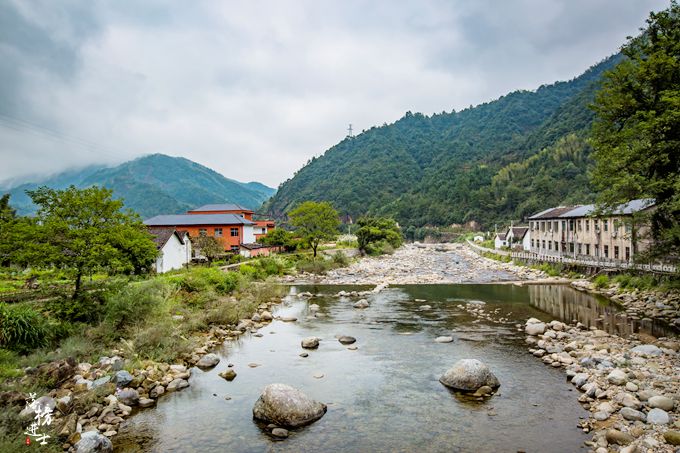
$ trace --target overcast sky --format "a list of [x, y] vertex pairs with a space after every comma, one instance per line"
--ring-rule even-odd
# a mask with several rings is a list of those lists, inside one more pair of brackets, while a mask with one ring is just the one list
[[493, 99], [516, 89], [534, 89], [543, 84], [571, 78], [614, 52], [643, 25], [649, 11], [667, 8], [668, 0], [543, 0], [283, 1], [134, 1], [2, 0], [0, 4], [0, 180], [97, 163], [117, 163], [146, 154], [159, 153], [186, 157], [240, 181], [257, 180], [276, 187], [312, 158], [344, 138], [349, 122], [356, 132], [399, 119], [407, 111], [429, 113], [457, 110]]

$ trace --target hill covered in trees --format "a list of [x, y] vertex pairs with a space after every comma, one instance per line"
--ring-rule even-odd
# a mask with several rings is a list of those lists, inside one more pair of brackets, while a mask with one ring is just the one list
[[97, 185], [112, 189], [114, 197], [123, 199], [126, 207], [131, 208], [145, 218], [160, 214], [181, 213], [204, 204], [232, 202], [253, 209], [259, 208], [263, 202], [271, 196], [275, 190], [257, 182], [242, 183], [228, 178], [206, 167], [184, 158], [172, 157], [161, 154], [155, 154], [133, 160], [114, 167], [93, 166], [81, 170], [65, 172], [34, 183], [28, 183], [6, 190], [10, 195], [10, 203], [20, 215], [32, 214], [36, 209], [25, 192], [44, 185], [54, 189], [62, 189], [72, 185], [81, 188]]
[[394, 216], [402, 226], [444, 225], [475, 220], [489, 226], [498, 221], [516, 219], [549, 206], [571, 201], [587, 202], [595, 198], [587, 176], [587, 169], [592, 165], [586, 137], [594, 117], [589, 108], [604, 71], [613, 68], [622, 58], [616, 55], [598, 64], [572, 80], [542, 86], [534, 91], [515, 91], [494, 101], [456, 112], [427, 115], [408, 112], [395, 123], [372, 128], [355, 137], [348, 137], [317, 158], [311, 160], [290, 179], [283, 183], [275, 195], [263, 208], [273, 215], [281, 216], [304, 200], [330, 201], [341, 214], [355, 219], [364, 214]]

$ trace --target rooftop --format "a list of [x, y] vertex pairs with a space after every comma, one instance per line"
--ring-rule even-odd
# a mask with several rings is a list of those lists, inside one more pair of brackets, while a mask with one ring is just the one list
[[252, 225], [255, 223], [245, 219], [239, 215], [233, 214], [182, 214], [178, 215], [159, 215], [144, 221], [144, 224], [150, 226], [176, 226], [217, 225]]
[[240, 205], [233, 203], [224, 203], [222, 204], [207, 204], [189, 211], [188, 212], [218, 211], [242, 211], [253, 212], [252, 210], [244, 207]]
[[159, 250], [163, 248], [169, 239], [175, 234], [178, 238], [181, 243], [184, 244], [184, 237], [186, 233], [182, 231], [178, 231], [173, 227], [149, 227], [148, 230], [153, 237], [152, 239], [156, 246]]
[[[597, 211], [597, 206], [593, 204], [551, 208], [540, 212], [530, 217], [529, 220], [545, 219], [572, 218], [594, 216]], [[646, 209], [656, 204], [654, 199], [647, 198], [645, 199], [636, 199], [620, 205], [605, 215], [629, 215]]]

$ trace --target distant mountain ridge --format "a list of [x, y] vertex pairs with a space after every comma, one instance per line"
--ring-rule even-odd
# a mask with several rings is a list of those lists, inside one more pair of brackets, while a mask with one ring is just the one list
[[595, 195], [586, 175], [591, 163], [587, 136], [594, 115], [589, 107], [604, 72], [617, 64], [623, 57], [615, 55], [592, 67], [574, 79], [542, 86], [534, 91], [516, 91], [492, 101], [457, 112], [426, 115], [408, 112], [395, 123], [372, 128], [354, 137], [348, 137], [317, 158], [313, 158], [290, 179], [284, 182], [263, 209], [275, 216], [282, 216], [301, 202], [306, 200], [329, 201], [347, 219], [368, 214], [393, 216], [402, 226], [415, 228], [427, 225], [446, 225], [474, 220], [493, 228], [493, 223], [520, 218], [537, 210], [567, 201], [590, 202]]
[[114, 197], [123, 199], [126, 207], [133, 209], [145, 218], [161, 214], [170, 214], [181, 213], [201, 205], [212, 203], [236, 203], [255, 210], [276, 191], [258, 182], [244, 183], [227, 178], [211, 169], [187, 159], [159, 154], [152, 154], [113, 167], [93, 166], [78, 170], [72, 170], [48, 177], [43, 180], [19, 185], [3, 191], [10, 194], [10, 202], [20, 215], [27, 215], [35, 212], [35, 207], [25, 192], [41, 186], [62, 189], [72, 185], [83, 187], [94, 185], [102, 186], [113, 190]]

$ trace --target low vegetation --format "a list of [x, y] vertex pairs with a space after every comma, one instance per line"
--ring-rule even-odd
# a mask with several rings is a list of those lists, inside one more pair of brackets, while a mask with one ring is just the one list
[[401, 230], [396, 222], [392, 218], [376, 217], [364, 217], [358, 220], [359, 229], [356, 232], [357, 240], [359, 249], [364, 253], [371, 255], [392, 254], [394, 250], [403, 244], [403, 236]]

